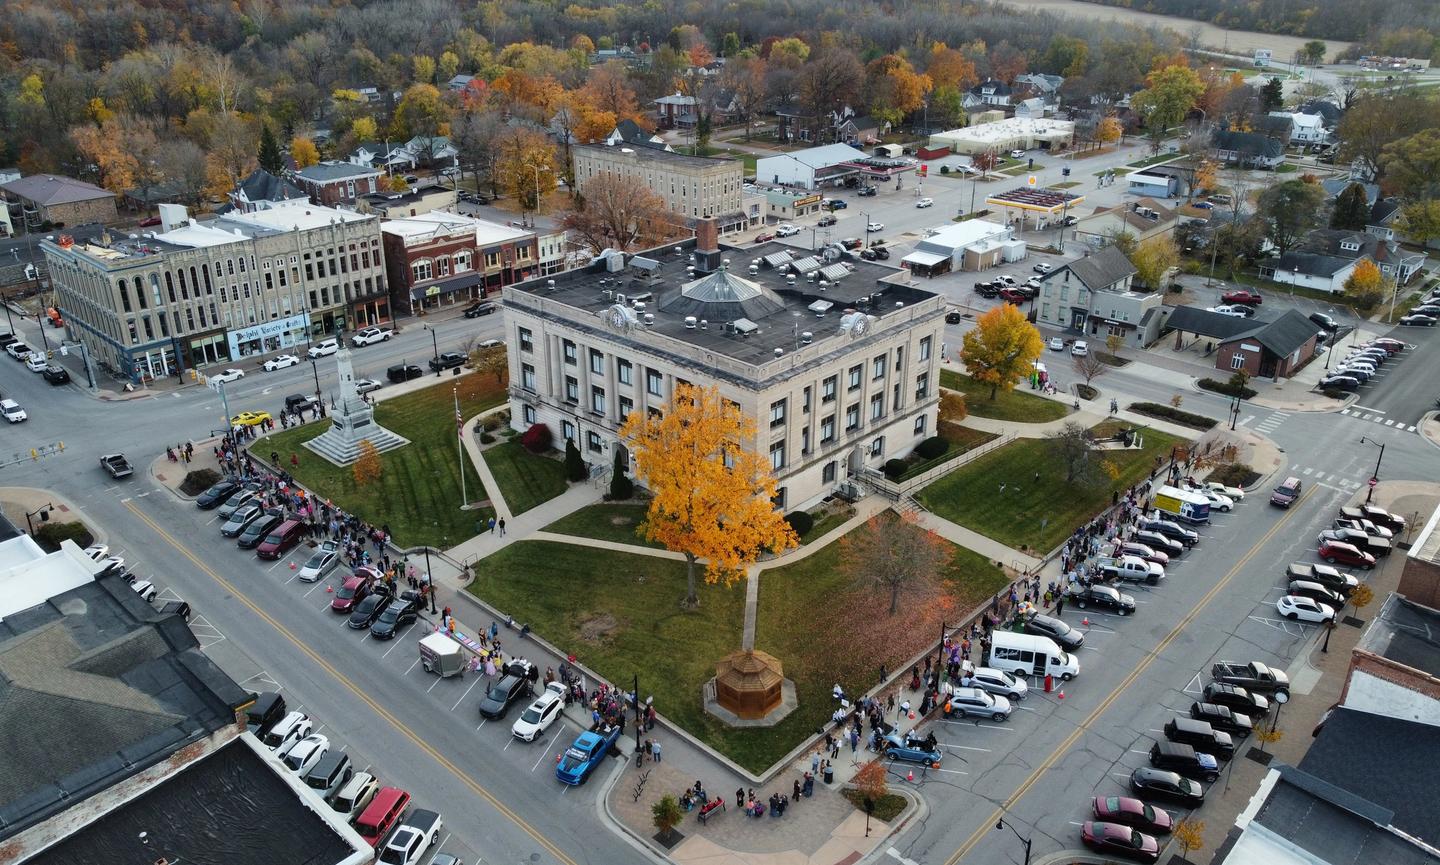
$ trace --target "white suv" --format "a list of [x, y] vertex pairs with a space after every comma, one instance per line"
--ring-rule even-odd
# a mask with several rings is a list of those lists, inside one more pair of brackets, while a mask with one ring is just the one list
[[356, 346], [363, 346], [386, 341], [393, 335], [393, 330], [377, 327], [367, 327], [356, 332], [352, 338], [352, 344]]
[[308, 357], [313, 359], [334, 354], [338, 352], [339, 346], [336, 339], [330, 338], [314, 344], [307, 352]]
[[18, 423], [27, 420], [28, 416], [24, 409], [16, 402], [11, 399], [0, 400], [0, 412], [9, 423]]

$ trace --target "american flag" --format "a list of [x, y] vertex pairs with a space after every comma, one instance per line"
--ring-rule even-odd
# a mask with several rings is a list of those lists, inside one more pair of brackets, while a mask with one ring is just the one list
[[457, 427], [457, 436], [463, 440], [463, 424], [464, 422], [458, 402], [458, 390], [454, 391], [455, 401], [455, 416]]

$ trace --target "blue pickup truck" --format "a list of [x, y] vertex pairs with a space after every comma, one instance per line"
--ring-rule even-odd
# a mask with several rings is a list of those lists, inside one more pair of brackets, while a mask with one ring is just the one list
[[620, 731], [618, 726], [602, 731], [587, 731], [580, 734], [575, 741], [564, 753], [556, 768], [557, 780], [572, 786], [583, 784], [594, 770], [598, 767], [609, 750], [619, 737]]

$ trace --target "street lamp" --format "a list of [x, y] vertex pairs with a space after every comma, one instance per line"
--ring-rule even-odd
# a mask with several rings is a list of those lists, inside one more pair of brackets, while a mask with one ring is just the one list
[[1005, 822], [1002, 818], [998, 818], [994, 828], [998, 830], [1009, 828], [1018, 840], [1023, 844], [1025, 853], [1024, 858], [1024, 865], [1030, 865], [1031, 857], [1032, 840], [1021, 835], [1012, 825]]
[[1370, 504], [1373, 497], [1373, 492], [1375, 487], [1378, 482], [1380, 468], [1386, 446], [1385, 444], [1362, 436], [1359, 443], [1367, 443], [1378, 446], [1380, 449], [1375, 468], [1369, 483], [1369, 489], [1366, 500], [1366, 504]]
[[312, 365], [312, 372], [314, 376], [315, 390], [315, 396], [317, 404], [322, 402], [321, 389], [320, 383], [318, 377], [318, 359], [313, 357], [309, 359]]
[[423, 328], [430, 332], [432, 337], [432, 344], [434, 351], [433, 357], [435, 361], [435, 373], [437, 377], [441, 377], [438, 348], [438, 340], [435, 329], [426, 323]]
[[42, 523], [48, 522], [50, 510], [54, 508], [54, 504], [48, 503], [37, 510], [25, 513], [29, 533], [33, 536], [35, 532], [32, 521], [32, 517], [38, 516]]

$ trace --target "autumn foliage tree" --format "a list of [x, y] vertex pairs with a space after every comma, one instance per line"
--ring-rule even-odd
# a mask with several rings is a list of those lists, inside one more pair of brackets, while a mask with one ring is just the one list
[[1179, 262], [1179, 252], [1171, 234], [1162, 234], [1147, 239], [1139, 243], [1129, 257], [1136, 270], [1136, 279], [1156, 292], [1162, 290], [1165, 277]]
[[852, 778], [851, 785], [863, 798], [877, 803], [888, 794], [888, 768], [878, 759], [867, 763], [858, 770]]
[[596, 252], [609, 248], [633, 250], [643, 238], [646, 246], [654, 245], [650, 241], [660, 240], [667, 234], [663, 217], [669, 211], [663, 200], [638, 179], [605, 174], [584, 182], [582, 198], [562, 217], [562, 225]]
[[1345, 281], [1343, 287], [1344, 293], [1355, 301], [1356, 305], [1362, 309], [1372, 309], [1381, 302], [1388, 288], [1387, 281], [1376, 265], [1367, 258], [1359, 261], [1350, 275]]
[[316, 146], [311, 139], [303, 136], [295, 136], [292, 140], [290, 146], [290, 154], [298, 170], [315, 165], [321, 160]]
[[352, 475], [357, 487], [365, 487], [379, 480], [383, 473], [383, 467], [378, 450], [367, 438], [361, 441], [359, 448], [359, 457], [352, 466]]
[[634, 412], [620, 428], [620, 437], [629, 444], [635, 456], [637, 475], [653, 495], [641, 530], [646, 538], [684, 555], [687, 563], [687, 606], [698, 606], [697, 565], [703, 560], [706, 583], [732, 585], [763, 551], [779, 552], [798, 545], [798, 538], [773, 503], [777, 485], [767, 460], [754, 449], [755, 423], [715, 389], [679, 384], [661, 415]]
[[984, 313], [977, 319], [976, 326], [964, 334], [960, 359], [973, 379], [991, 386], [990, 400], [994, 400], [999, 390], [1010, 391], [1017, 382], [1032, 372], [1034, 362], [1043, 352], [1043, 341], [1038, 330], [1026, 320], [1025, 316], [1015, 305], [1003, 304]]
[[892, 617], [898, 610], [901, 592], [908, 587], [931, 578], [938, 572], [949, 565], [953, 558], [953, 550], [947, 541], [921, 526], [913, 513], [906, 512], [897, 517], [887, 513], [876, 515], [859, 528], [845, 535], [840, 541], [840, 568], [855, 582], [887, 590], [889, 594], [889, 613]]
[[922, 106], [925, 96], [932, 88], [932, 83], [928, 76], [916, 72], [908, 61], [895, 55], [886, 55], [872, 61], [867, 65], [865, 75], [865, 94], [872, 116], [893, 126], [899, 124], [905, 116], [917, 110]]

